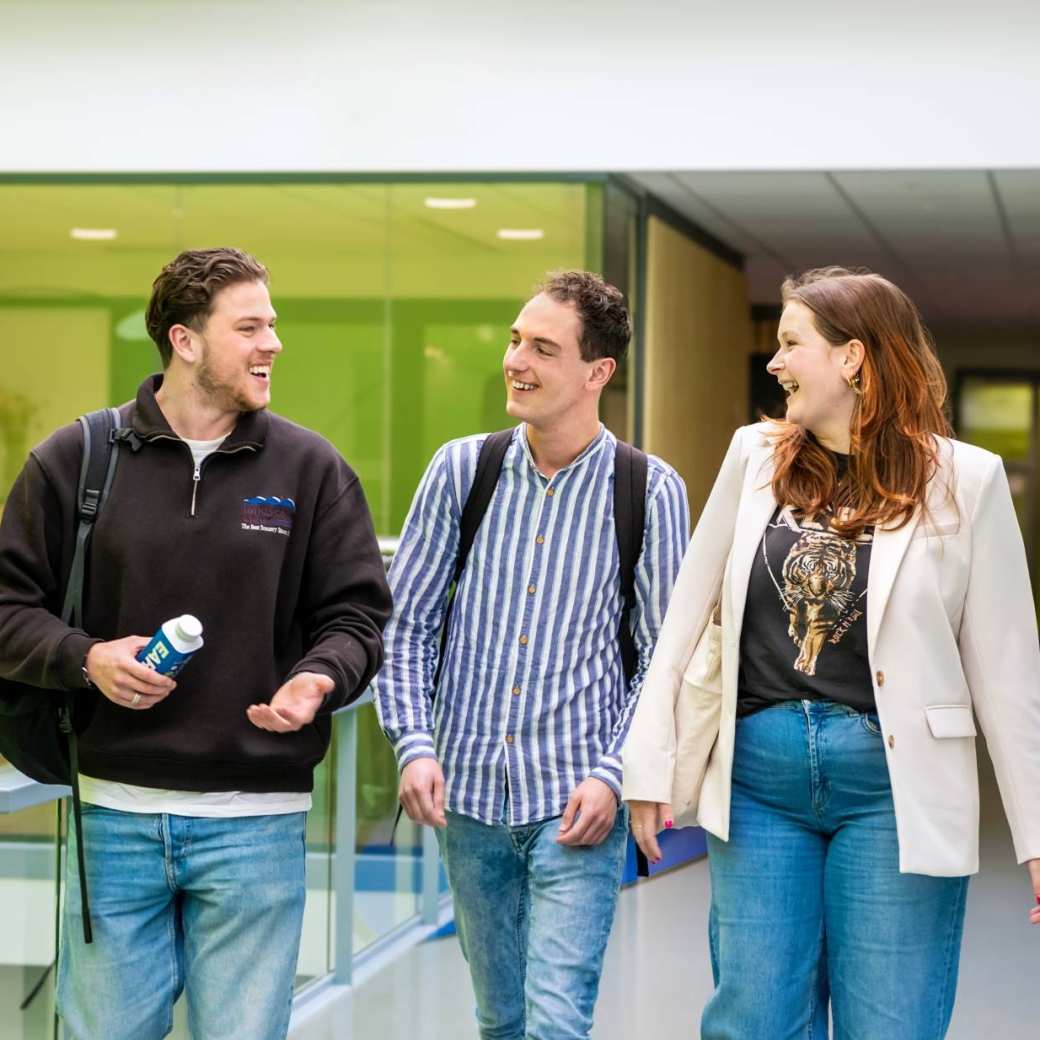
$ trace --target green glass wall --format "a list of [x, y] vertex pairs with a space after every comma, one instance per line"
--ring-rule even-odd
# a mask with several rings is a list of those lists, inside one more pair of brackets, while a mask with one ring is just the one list
[[[143, 311], [152, 280], [165, 262], [182, 249], [230, 243], [254, 253], [268, 265], [284, 348], [272, 382], [273, 409], [326, 435], [360, 473], [380, 534], [397, 534], [421, 471], [437, 446], [450, 438], [506, 425], [499, 364], [512, 318], [538, 278], [550, 268], [599, 265], [599, 186], [580, 183], [497, 183], [27, 184], [0, 184], [0, 336], [6, 361], [0, 373], [0, 475], [5, 494], [28, 446], [84, 409], [129, 399], [141, 378], [157, 367], [157, 353], [144, 332]], [[83, 233], [115, 233], [114, 238], [76, 238]], [[520, 231], [541, 237], [500, 237]]]
[[[570, 267], [602, 269], [603, 191], [600, 183], [492, 180], [473, 182], [207, 182], [186, 179], [182, 182], [0, 183], [0, 505], [31, 446], [83, 411], [131, 399], [141, 379], [158, 368], [158, 355], [144, 330], [144, 310], [152, 281], [164, 263], [182, 249], [228, 244], [249, 250], [268, 266], [284, 349], [274, 368], [272, 408], [328, 437], [361, 476], [380, 535], [397, 535], [422, 471], [436, 448], [448, 439], [508, 425], [500, 365], [511, 322], [535, 283], [548, 270]], [[420, 901], [420, 832], [405, 822], [390, 843], [396, 804], [396, 768], [370, 707], [359, 708], [357, 738], [354, 950], [361, 950], [418, 913]], [[44, 939], [51, 931], [53, 805], [7, 817], [0, 833], [0, 908], [22, 904], [30, 888], [41, 901], [40, 943], [0, 941], [0, 1024], [0, 1037], [44, 1035], [49, 991], [23, 1016], [15, 1006], [53, 951]], [[308, 823], [308, 900], [298, 979], [302, 983], [336, 968], [331, 925], [335, 911], [335, 750], [316, 777], [315, 806]], [[626, 410], [621, 379], [604, 408], [609, 424], [621, 433]], [[28, 847], [36, 874], [25, 878], [22, 863]]]

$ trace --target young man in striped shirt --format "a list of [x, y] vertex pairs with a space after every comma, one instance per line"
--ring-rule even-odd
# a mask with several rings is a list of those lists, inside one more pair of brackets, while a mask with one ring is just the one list
[[689, 518], [684, 483], [671, 468], [651, 455], [648, 460], [644, 534], [635, 569], [635, 609], [629, 617], [638, 661], [631, 681], [625, 680], [618, 635], [623, 609], [614, 510], [615, 437], [598, 421], [598, 399], [628, 347], [632, 326], [620, 292], [592, 273], [568, 272], [551, 277], [519, 312], [503, 360], [507, 412], [517, 420], [492, 497], [456, 589], [442, 662], [440, 635], [460, 542], [460, 520], [486, 434], [450, 442], [435, 454], [417, 490], [390, 573], [396, 611], [387, 631], [385, 666], [374, 687], [380, 721], [398, 756], [401, 801], [411, 819], [436, 827], [454, 899], [457, 927], [474, 985], [483, 1040], [558, 1040], [587, 1037], [626, 852], [627, 811], [620, 807], [620, 751], [688, 537]]

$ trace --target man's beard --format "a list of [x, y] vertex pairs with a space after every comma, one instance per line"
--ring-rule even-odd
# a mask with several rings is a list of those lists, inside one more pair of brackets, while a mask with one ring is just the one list
[[203, 355], [196, 377], [196, 385], [209, 399], [213, 405], [223, 411], [233, 411], [246, 412], [255, 410], [255, 405], [237, 390], [219, 379], [210, 365], [208, 355], [208, 345], [204, 345]]

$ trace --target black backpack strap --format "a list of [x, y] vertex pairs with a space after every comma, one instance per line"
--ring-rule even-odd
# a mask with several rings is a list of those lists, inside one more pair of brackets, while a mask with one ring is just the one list
[[[121, 418], [116, 408], [105, 408], [78, 417], [84, 440], [77, 504], [78, 523], [74, 554], [62, 612], [65, 623], [82, 628], [83, 618], [83, 598], [87, 550], [94, 524], [112, 485], [118, 458], [118, 446], [115, 436]], [[73, 820], [75, 828], [84, 938], [85, 943], [92, 943], [92, 928], [85, 865], [79, 782], [78, 743], [72, 716], [72, 699], [67, 698], [59, 710], [59, 726], [68, 739], [72, 796]]]
[[481, 447], [473, 482], [461, 514], [459, 547], [456, 559], [453, 583], [457, 585], [462, 574], [478, 530], [486, 513], [498, 481], [504, 457], [513, 437], [515, 431], [511, 428], [490, 434]]
[[636, 564], [642, 549], [645, 523], [645, 505], [648, 465], [646, 454], [622, 441], [617, 441], [615, 455], [614, 514], [615, 534], [618, 548], [621, 591], [623, 604], [618, 636], [625, 678], [630, 681], [636, 670], [638, 662], [631, 626], [632, 613], [636, 607], [635, 574]]
[[106, 408], [78, 417], [83, 431], [84, 444], [78, 491], [78, 526], [73, 559], [62, 612], [63, 621], [75, 627], [82, 627], [82, 600], [85, 574], [87, 545], [96, 519], [113, 480], [118, 454], [113, 434], [119, 425], [119, 414], [116, 408]]
[[474, 479], [461, 513], [459, 543], [445, 617], [441, 632], [441, 641], [432, 694], [435, 698], [446, 651], [449, 622], [457, 586], [463, 572], [477, 532], [483, 520], [497, 484], [505, 454], [513, 436], [513, 428], [490, 434], [485, 440], [479, 454]]
[[[619, 557], [620, 582], [622, 597], [622, 614], [619, 626], [618, 637], [625, 679], [629, 682], [635, 673], [638, 663], [631, 623], [636, 604], [635, 581], [635, 567], [642, 548], [645, 524], [645, 503], [648, 464], [646, 454], [623, 441], [618, 440], [615, 449], [614, 518]], [[649, 864], [643, 851], [636, 844], [636, 862], [637, 876], [649, 877]]]

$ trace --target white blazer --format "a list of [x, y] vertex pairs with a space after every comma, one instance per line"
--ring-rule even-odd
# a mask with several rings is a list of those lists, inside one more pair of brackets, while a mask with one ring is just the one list
[[[927, 491], [930, 516], [919, 514], [900, 530], [876, 529], [870, 558], [867, 599], [868, 654], [893, 794], [902, 871], [944, 877], [977, 872], [979, 799], [974, 716], [980, 720], [994, 766], [1019, 862], [1040, 857], [1040, 650], [1026, 557], [1000, 456], [957, 441], [939, 439], [941, 464]], [[772, 448], [765, 438], [766, 423], [737, 430], [687, 549], [623, 751], [623, 799], [672, 803], [679, 827], [696, 823], [727, 841], [741, 630], [752, 561], [776, 505], [771, 488]], [[721, 703], [709, 703], [713, 694], [682, 680], [721, 593]], [[703, 755], [688, 752], [700, 745]]]

